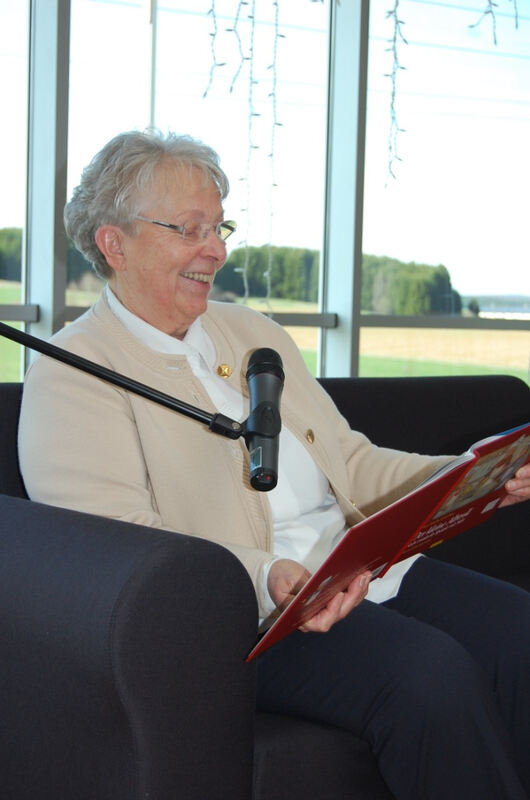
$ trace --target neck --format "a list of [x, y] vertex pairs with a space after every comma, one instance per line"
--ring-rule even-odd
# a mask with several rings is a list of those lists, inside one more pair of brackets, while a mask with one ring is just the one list
[[108, 280], [108, 286], [115, 298], [125, 310], [144, 322], [162, 332], [179, 340], [183, 340], [186, 334], [189, 329], [189, 325], [184, 328], [182, 326], [177, 328], [168, 321], [167, 325], [161, 324], [157, 314], [156, 323], [147, 313], [142, 313], [127, 301], [126, 293], [122, 292], [115, 282]]

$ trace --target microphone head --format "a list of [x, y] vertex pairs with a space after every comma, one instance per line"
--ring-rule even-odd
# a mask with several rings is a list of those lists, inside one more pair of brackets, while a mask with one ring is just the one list
[[276, 376], [279, 380], [284, 381], [284, 374], [282, 361], [280, 355], [274, 350], [270, 348], [259, 348], [251, 354], [248, 364], [246, 375], [247, 382], [252, 376], [264, 373], [270, 373]]

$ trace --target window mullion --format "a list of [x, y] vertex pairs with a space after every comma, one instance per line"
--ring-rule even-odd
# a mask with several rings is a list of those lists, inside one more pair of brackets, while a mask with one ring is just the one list
[[25, 250], [26, 254], [25, 287], [26, 303], [39, 305], [39, 320], [30, 324], [31, 333], [46, 339], [64, 325], [66, 278], [66, 239], [63, 226], [63, 210], [66, 197], [67, 161], [69, 61], [70, 0], [49, 0], [45, 3], [35, 0], [31, 0], [30, 25], [30, 60], [28, 138], [28, 193]]
[[362, 260], [362, 219], [366, 106], [369, 0], [331, 0], [327, 156], [327, 173], [321, 295], [321, 312], [338, 314], [338, 327], [322, 330], [319, 373], [324, 376], [347, 376], [358, 374], [361, 272]]

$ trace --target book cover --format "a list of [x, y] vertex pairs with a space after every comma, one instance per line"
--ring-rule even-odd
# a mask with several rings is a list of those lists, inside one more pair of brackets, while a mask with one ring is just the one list
[[493, 514], [506, 494], [505, 483], [524, 464], [530, 461], [530, 422], [515, 429], [477, 442], [465, 453], [449, 462], [438, 470], [413, 491], [349, 529], [321, 566], [263, 636], [248, 656], [247, 662], [292, 632], [321, 610], [335, 594], [345, 589], [356, 576], [367, 569], [372, 571], [373, 579], [381, 578], [392, 564], [428, 549], [482, 522]]

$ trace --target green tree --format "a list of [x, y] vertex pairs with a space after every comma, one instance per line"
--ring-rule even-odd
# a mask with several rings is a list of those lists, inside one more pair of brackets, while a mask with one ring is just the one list
[[476, 316], [478, 316], [480, 312], [480, 306], [476, 298], [471, 298], [467, 304], [467, 308], [470, 313]]
[[22, 230], [19, 228], [4, 228], [0, 230], [0, 279], [15, 281], [20, 281], [21, 277]]
[[367, 255], [363, 256], [361, 307], [363, 311], [385, 314], [418, 315], [442, 313], [451, 313], [460, 314], [462, 306], [460, 296], [452, 287], [449, 273], [445, 266], [441, 265], [434, 267], [413, 262], [406, 263], [384, 256]]
[[78, 251], [73, 242], [69, 239], [67, 239], [67, 282], [78, 282], [84, 273], [93, 271], [91, 263], [87, 261], [83, 255]]
[[318, 295], [318, 281], [319, 255], [317, 251], [307, 249], [286, 247], [271, 247], [265, 245], [260, 247], [236, 248], [230, 255], [225, 265], [216, 276], [216, 286], [221, 290], [233, 292], [240, 296], [244, 295], [243, 269], [246, 269], [249, 292], [250, 296], [263, 297], [267, 295], [267, 279], [266, 274], [270, 269], [271, 297], [311, 301], [316, 302]]
[[[21, 279], [22, 228], [2, 228], [0, 232], [0, 279], [17, 281]], [[91, 265], [74, 246], [73, 242], [67, 240], [67, 281], [78, 281], [82, 274], [92, 269]]]
[[402, 315], [423, 315], [429, 313], [431, 305], [430, 289], [428, 281], [419, 271], [413, 270], [408, 270], [400, 276], [397, 288], [396, 300], [394, 306], [394, 313]]

